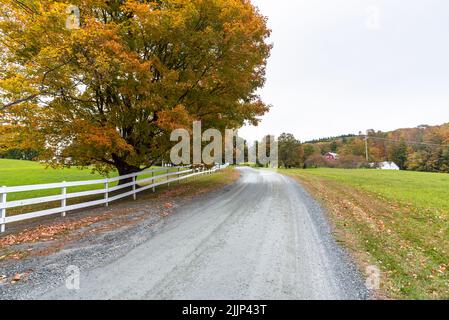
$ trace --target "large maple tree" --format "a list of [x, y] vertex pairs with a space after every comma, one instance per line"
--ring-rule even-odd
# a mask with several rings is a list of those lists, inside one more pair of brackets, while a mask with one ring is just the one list
[[[271, 48], [267, 42], [270, 32], [267, 27], [266, 20], [248, 0], [82, 0], [60, 1], [36, 0], [0, 0], [0, 118], [0, 147], [8, 148], [17, 147], [39, 149], [41, 159], [49, 163], [66, 166], [92, 166], [97, 170], [105, 172], [116, 168], [120, 174], [132, 173], [152, 165], [167, 153], [172, 145], [168, 137], [174, 128], [189, 128], [194, 120], [201, 120], [204, 128], [238, 128], [247, 121], [257, 125], [258, 118], [269, 110], [255, 92], [264, 85], [266, 64]], [[69, 5], [76, 5], [80, 14], [80, 28], [66, 28]]]

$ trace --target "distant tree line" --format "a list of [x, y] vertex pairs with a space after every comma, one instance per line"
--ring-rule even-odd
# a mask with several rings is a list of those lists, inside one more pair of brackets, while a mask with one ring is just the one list
[[25, 150], [19, 149], [12, 149], [2, 152], [0, 152], [0, 159], [5, 159], [26, 160], [35, 160], [38, 156], [39, 155], [38, 151], [31, 149], [23, 149]]
[[[279, 146], [279, 165], [286, 168], [299, 167], [303, 168], [318, 167], [329, 167], [352, 168], [370, 167], [370, 163], [393, 161], [403, 170], [434, 172], [444, 172], [449, 173], [449, 123], [439, 126], [432, 126], [422, 125], [416, 128], [400, 129], [388, 132], [369, 130], [367, 134], [368, 138], [368, 162], [366, 158], [365, 135], [348, 135], [331, 138], [318, 139], [302, 143], [291, 134], [285, 133], [278, 138]], [[324, 157], [329, 152], [338, 153], [338, 159], [329, 161]]]

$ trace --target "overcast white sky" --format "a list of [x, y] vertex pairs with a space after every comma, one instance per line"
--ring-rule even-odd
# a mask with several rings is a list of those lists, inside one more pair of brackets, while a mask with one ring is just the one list
[[449, 1], [444, 0], [251, 0], [269, 20], [269, 26], [273, 31], [271, 41], [274, 45], [267, 72], [267, 83], [261, 94], [265, 102], [274, 106], [258, 128], [246, 127], [240, 131], [240, 135], [250, 140], [259, 139], [268, 133], [278, 135], [283, 132], [290, 132], [303, 141], [309, 139], [363, 131], [367, 129], [389, 130], [426, 124], [432, 125], [449, 122]]

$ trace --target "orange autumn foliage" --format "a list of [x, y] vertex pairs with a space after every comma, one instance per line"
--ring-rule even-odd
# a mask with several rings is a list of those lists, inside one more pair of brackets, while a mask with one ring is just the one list
[[[259, 117], [269, 110], [255, 92], [264, 84], [266, 63], [272, 47], [266, 41], [270, 33], [266, 25], [266, 20], [248, 0], [163, 0], [155, 1], [133, 0], [77, 0], [69, 1], [32, 0], [26, 1], [0, 0], [1, 9], [0, 16], [0, 58], [0, 148], [15, 148], [26, 142], [40, 151], [40, 159], [54, 165], [67, 166], [94, 166], [97, 170], [106, 171], [116, 168], [121, 173], [133, 172], [152, 165], [166, 156], [172, 144], [169, 140], [170, 131], [176, 128], [185, 128], [195, 120], [201, 120], [204, 128], [238, 128], [246, 122], [257, 124]], [[67, 9], [69, 4], [77, 6], [80, 12], [80, 28], [66, 29]]]

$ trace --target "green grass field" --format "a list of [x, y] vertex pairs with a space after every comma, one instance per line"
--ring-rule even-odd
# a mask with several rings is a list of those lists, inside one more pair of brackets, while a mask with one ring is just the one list
[[[92, 174], [91, 170], [86, 169], [82, 170], [77, 168], [63, 169], [56, 169], [48, 168], [43, 164], [37, 162], [16, 160], [0, 159], [0, 186], [13, 186], [35, 184], [54, 183], [64, 181], [80, 181], [96, 179], [103, 179], [104, 177], [99, 174]], [[115, 171], [111, 175], [111, 177], [116, 175]]]
[[310, 175], [329, 179], [376, 194], [390, 200], [413, 206], [421, 209], [442, 211], [449, 212], [449, 174], [416, 172], [408, 171], [395, 171], [362, 169], [354, 170], [319, 168], [321, 169], [298, 170], [282, 170], [283, 173], [287, 173], [301, 175]]
[[308, 170], [280, 170], [280, 172], [291, 176], [300, 181], [303, 186], [326, 207], [330, 218], [333, 222], [338, 240], [351, 250], [358, 261], [362, 271], [369, 265], [375, 265], [382, 269], [381, 297], [407, 299], [449, 299], [449, 174], [411, 172], [403, 171], [324, 169], [310, 169]]

